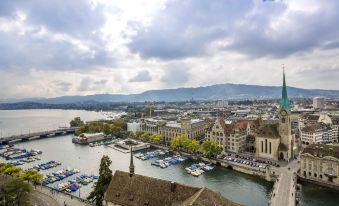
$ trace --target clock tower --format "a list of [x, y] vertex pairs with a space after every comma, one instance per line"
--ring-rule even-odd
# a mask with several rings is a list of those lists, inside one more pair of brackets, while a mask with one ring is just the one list
[[288, 101], [286, 82], [284, 69], [283, 71], [283, 79], [282, 94], [282, 98], [280, 103], [278, 116], [279, 118], [279, 126], [278, 128], [281, 139], [280, 143], [279, 148], [285, 151], [281, 151], [280, 156], [279, 154], [280, 159], [290, 159], [292, 156], [292, 149], [293, 145], [292, 140], [293, 140], [291, 132], [291, 127], [290, 110], [289, 99]]

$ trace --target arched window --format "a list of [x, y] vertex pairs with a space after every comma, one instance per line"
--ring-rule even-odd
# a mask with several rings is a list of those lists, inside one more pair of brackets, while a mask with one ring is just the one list
[[284, 116], [282, 119], [282, 123], [285, 123], [286, 120]]

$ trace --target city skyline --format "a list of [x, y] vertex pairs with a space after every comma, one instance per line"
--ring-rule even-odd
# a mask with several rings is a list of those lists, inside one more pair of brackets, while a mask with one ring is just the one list
[[336, 11], [339, 6], [338, 1], [329, 1], [325, 4], [318, 1], [216, 1], [207, 3], [203, 1], [112, 1], [108, 2], [97, 0], [77, 3], [57, 1], [14, 2], [5, 0], [0, 6], [0, 44], [4, 54], [0, 58], [1, 98], [48, 97], [71, 95], [84, 95], [106, 93], [131, 94], [156, 89], [205, 86], [226, 83], [279, 86], [282, 72], [281, 65], [285, 64], [288, 85], [308, 89], [339, 89], [339, 84], [336, 79], [339, 74], [339, 68], [336, 58], [339, 52], [337, 38], [339, 31], [335, 26], [339, 17]]

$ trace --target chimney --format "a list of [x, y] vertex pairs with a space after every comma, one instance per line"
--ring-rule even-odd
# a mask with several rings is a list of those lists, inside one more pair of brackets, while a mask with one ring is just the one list
[[172, 181], [171, 184], [171, 192], [174, 192], [176, 187], [176, 183]]

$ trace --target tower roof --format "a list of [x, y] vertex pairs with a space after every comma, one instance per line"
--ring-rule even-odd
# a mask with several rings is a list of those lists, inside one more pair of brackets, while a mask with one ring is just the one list
[[287, 89], [285, 77], [284, 66], [283, 69], [283, 81], [282, 92], [282, 96], [280, 104], [279, 111], [285, 110], [286, 112], [290, 112], [289, 100], [288, 99], [287, 93]]

